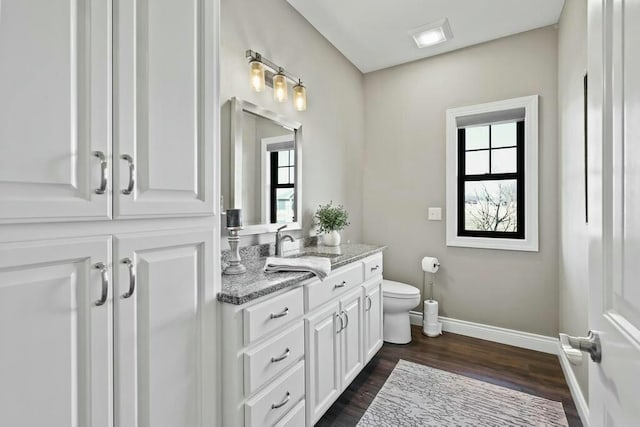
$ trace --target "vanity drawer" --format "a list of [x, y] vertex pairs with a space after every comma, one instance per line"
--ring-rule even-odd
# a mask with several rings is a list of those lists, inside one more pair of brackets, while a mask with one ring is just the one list
[[252, 427], [272, 426], [300, 401], [304, 398], [305, 387], [304, 376], [304, 361], [300, 361], [287, 373], [270, 385], [256, 396], [245, 403], [245, 426]]
[[304, 356], [304, 320], [297, 321], [297, 326], [259, 346], [244, 353], [244, 388], [245, 396], [249, 396], [270, 379], [290, 366], [299, 359]]
[[277, 423], [274, 427], [300, 427], [305, 425], [305, 401], [303, 400], [296, 405], [284, 418]]
[[377, 254], [373, 256], [368, 258], [363, 261], [364, 269], [364, 280], [366, 281], [373, 277], [377, 276], [382, 274], [383, 268], [383, 259], [382, 254]]
[[245, 345], [278, 328], [291, 323], [291, 321], [303, 315], [304, 311], [303, 300], [303, 292], [302, 288], [298, 288], [258, 304], [252, 306], [244, 310], [244, 337]]
[[363, 283], [362, 267], [361, 263], [353, 263], [355, 264], [343, 268], [333, 273], [327, 279], [306, 286], [307, 292], [307, 303], [309, 311], [324, 304], [336, 296], [341, 294], [345, 291]]

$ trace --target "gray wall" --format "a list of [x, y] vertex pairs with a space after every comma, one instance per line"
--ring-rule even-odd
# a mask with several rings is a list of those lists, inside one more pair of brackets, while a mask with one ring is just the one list
[[[221, 0], [221, 105], [235, 96], [301, 122], [303, 126], [303, 192], [302, 203], [305, 234], [309, 231], [315, 210], [319, 204], [331, 201], [344, 205], [350, 214], [351, 224], [343, 233], [343, 240], [362, 241], [362, 168], [364, 139], [363, 76], [353, 65], [284, 0]], [[291, 101], [281, 104], [275, 102], [270, 87], [258, 94], [249, 88], [249, 69], [244, 55], [247, 48], [257, 51], [301, 78], [307, 87], [309, 108], [304, 112], [296, 112]], [[229, 161], [227, 149], [222, 154], [222, 162]], [[228, 120], [228, 111], [223, 110], [223, 120]], [[272, 240], [271, 236], [262, 236], [263, 240]], [[229, 133], [223, 130], [223, 138]], [[223, 179], [222, 185], [229, 182]]]
[[[587, 3], [582, 0], [566, 0], [559, 24], [558, 79], [559, 138], [560, 152], [559, 172], [560, 188], [560, 225], [559, 312], [560, 332], [583, 336], [588, 330], [588, 232], [585, 220], [584, 176], [583, 85], [583, 77], [587, 67]], [[572, 366], [584, 395], [588, 399], [588, 362], [580, 366]]]
[[[425, 255], [438, 256], [443, 264], [438, 276], [435, 294], [441, 305], [441, 314], [449, 317], [552, 336], [558, 333], [558, 304], [557, 75], [557, 30], [547, 27], [365, 75], [365, 98], [364, 241], [389, 245], [385, 255], [385, 277], [422, 287], [420, 260]], [[539, 151], [540, 249], [539, 253], [447, 247], [445, 243], [445, 110], [450, 108], [524, 96], [540, 94]], [[431, 207], [443, 207], [443, 222], [427, 221], [427, 209]]]

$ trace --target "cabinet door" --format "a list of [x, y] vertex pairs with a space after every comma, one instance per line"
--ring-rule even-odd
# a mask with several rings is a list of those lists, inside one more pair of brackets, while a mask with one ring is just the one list
[[341, 324], [338, 314], [340, 305], [336, 302], [306, 318], [307, 359], [306, 391], [307, 401], [307, 425], [313, 425], [338, 397], [341, 391], [340, 380], [340, 334]]
[[344, 327], [340, 334], [341, 338], [341, 370], [342, 386], [346, 387], [352, 382], [364, 366], [364, 340], [363, 317], [363, 300], [362, 291], [359, 286], [358, 288], [347, 294], [340, 300], [340, 308], [344, 323]]
[[369, 362], [371, 359], [383, 345], [383, 317], [382, 304], [381, 279], [373, 279], [375, 280], [363, 286], [365, 294], [364, 308], [365, 312], [364, 316], [365, 340], [365, 363]]
[[101, 185], [101, 160], [92, 153], [99, 150], [108, 160], [110, 148], [110, 26], [110, 0], [3, 0], [1, 5], [0, 20], [0, 223], [68, 219], [109, 218], [109, 186], [102, 195], [95, 192]]
[[107, 291], [103, 305], [95, 305], [103, 297], [103, 282], [101, 266], [109, 267], [110, 240], [107, 236], [99, 238], [47, 241], [0, 245], [0, 335], [2, 342], [0, 349], [0, 426], [97, 427], [109, 427], [113, 425], [112, 388], [112, 310], [107, 270], [104, 284]]
[[121, 427], [153, 426], [158, 427], [193, 426], [200, 427], [215, 425], [210, 409], [215, 399], [210, 390], [213, 382], [211, 366], [215, 366], [215, 353], [212, 348], [216, 325], [204, 319], [213, 317], [204, 312], [215, 308], [212, 271], [213, 255], [212, 247], [213, 231], [209, 230], [180, 231], [116, 236], [114, 248], [116, 277], [114, 290], [115, 348], [116, 426]]
[[215, 52], [214, 0], [114, 0], [117, 5], [114, 24], [115, 54], [116, 62], [114, 88], [114, 183], [115, 189], [114, 212], [116, 217], [157, 216], [184, 216], [213, 213], [213, 163], [216, 120], [215, 78], [213, 57]]

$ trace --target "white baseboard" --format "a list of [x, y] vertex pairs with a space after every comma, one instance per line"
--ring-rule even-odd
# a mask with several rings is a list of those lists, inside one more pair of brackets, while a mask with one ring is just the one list
[[558, 341], [558, 350], [557, 350], [560, 362], [567, 384], [569, 388], [578, 412], [580, 418], [584, 427], [589, 427], [589, 410], [588, 403], [585, 399], [574, 372], [567, 357], [562, 350], [561, 345]]
[[[558, 339], [551, 337], [488, 325], [439, 316], [439, 320], [443, 325], [443, 331], [472, 337], [542, 352], [557, 355], [558, 353]], [[412, 311], [410, 314], [411, 323], [422, 326], [422, 313]]]

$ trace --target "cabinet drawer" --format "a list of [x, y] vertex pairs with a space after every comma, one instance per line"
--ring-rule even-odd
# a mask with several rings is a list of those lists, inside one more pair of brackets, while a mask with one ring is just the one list
[[244, 354], [244, 377], [245, 381], [244, 388], [245, 396], [249, 396], [259, 388], [267, 381], [290, 366], [304, 356], [304, 321], [301, 319], [294, 328], [255, 348], [251, 349]]
[[287, 415], [274, 426], [276, 427], [300, 427], [305, 425], [305, 401], [303, 400], [296, 405]]
[[361, 284], [363, 280], [362, 267], [360, 262], [344, 268], [333, 273], [323, 281], [314, 283], [306, 286], [307, 292], [307, 305], [309, 311], [324, 304], [333, 298], [354, 287]]
[[382, 254], [377, 254], [373, 256], [368, 258], [363, 261], [364, 269], [364, 279], [365, 281], [371, 278], [382, 274], [383, 270], [383, 259]]
[[304, 397], [305, 384], [304, 379], [304, 361], [299, 361], [289, 372], [273, 383], [253, 398], [246, 402], [245, 407], [245, 426], [252, 427], [272, 426], [281, 418]]
[[278, 328], [291, 323], [291, 321], [303, 315], [304, 311], [303, 304], [303, 288], [299, 288], [250, 307], [244, 310], [244, 337], [245, 345]]

